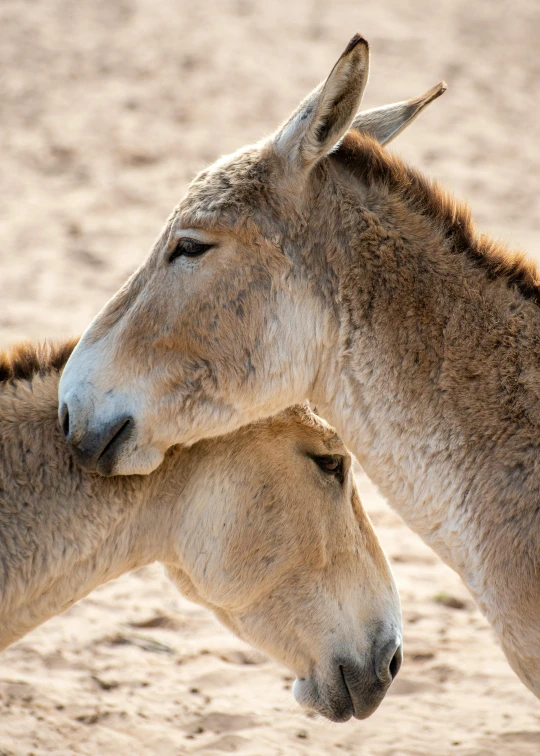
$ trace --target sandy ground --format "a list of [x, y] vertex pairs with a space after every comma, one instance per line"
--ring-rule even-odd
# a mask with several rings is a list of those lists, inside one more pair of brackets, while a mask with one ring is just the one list
[[[372, 44], [372, 72], [366, 107], [416, 95], [444, 77], [451, 89], [394, 145], [403, 155], [470, 201], [480, 226], [534, 253], [540, 250], [540, 120], [536, 106], [540, 93], [540, 7], [535, 0], [499, 2], [452, 0], [383, 0], [322, 2], [318, 0], [135, 0], [49, 1], [3, 0], [0, 4], [0, 278], [2, 285], [0, 340], [4, 345], [26, 338], [77, 334], [142, 259], [193, 173], [217, 156], [270, 131], [329, 69], [353, 32], [362, 31]], [[540, 704], [512, 675], [489, 629], [458, 579], [400, 522], [360, 474], [363, 497], [394, 566], [403, 601], [406, 661], [380, 710], [367, 721], [336, 725], [308, 718], [294, 704], [287, 671], [246, 648], [201, 609], [182, 600], [157, 568], [145, 569], [105, 586], [4, 653], [0, 660], [0, 755], [55, 754], [218, 754], [232, 751], [252, 756], [306, 754], [540, 754]]]

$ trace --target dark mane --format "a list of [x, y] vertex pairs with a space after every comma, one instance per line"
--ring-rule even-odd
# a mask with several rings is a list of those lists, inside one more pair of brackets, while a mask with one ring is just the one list
[[41, 376], [62, 370], [78, 341], [78, 337], [59, 344], [54, 344], [50, 342], [38, 343], [24, 342], [16, 345], [9, 350], [0, 352], [0, 383], [12, 382], [18, 380], [29, 380], [37, 375]]
[[453, 252], [465, 255], [475, 267], [482, 269], [490, 280], [505, 279], [508, 286], [517, 289], [522, 296], [540, 306], [540, 275], [534, 262], [523, 254], [511, 253], [501, 244], [485, 236], [476, 233], [468, 207], [443, 190], [438, 185], [404, 163], [401, 159], [387, 152], [372, 138], [354, 133], [348, 133], [337, 151], [331, 154], [330, 159], [341, 165], [366, 185], [382, 184], [395, 193], [415, 212], [426, 216], [437, 224], [448, 241]]

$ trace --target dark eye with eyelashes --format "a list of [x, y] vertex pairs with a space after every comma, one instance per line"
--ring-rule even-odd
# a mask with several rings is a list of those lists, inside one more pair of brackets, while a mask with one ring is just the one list
[[181, 256], [192, 258], [198, 257], [202, 255], [214, 246], [213, 244], [204, 243], [190, 238], [182, 238], [177, 243], [173, 250], [170, 252], [168, 260], [169, 264]]
[[322, 455], [312, 457], [315, 462], [322, 471], [327, 474], [333, 476], [342, 484], [344, 480], [344, 458], [339, 455]]

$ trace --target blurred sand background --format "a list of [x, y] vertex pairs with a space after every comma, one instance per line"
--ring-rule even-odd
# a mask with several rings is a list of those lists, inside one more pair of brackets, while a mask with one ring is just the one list
[[[364, 103], [368, 107], [417, 95], [444, 77], [450, 90], [393, 145], [402, 155], [470, 201], [479, 226], [533, 253], [540, 250], [540, 58], [538, 52], [540, 5], [535, 1], [397, 0], [264, 0], [94, 0], [84, 3], [68, 0], [2, 0], [0, 7], [0, 336], [3, 347], [22, 338], [59, 337], [78, 333], [144, 257], [193, 173], [215, 158], [271, 131], [329, 70], [352, 34], [360, 30], [372, 44], [372, 75]], [[244, 646], [201, 609], [181, 599], [158, 568], [145, 569], [105, 586], [4, 653], [0, 659], [0, 755], [59, 754], [161, 755], [242, 753], [250, 756], [308, 754], [469, 754], [540, 754], [540, 704], [513, 676], [487, 625], [459, 581], [391, 512], [359, 471], [362, 495], [393, 565], [403, 598], [405, 663], [380, 710], [367, 721], [336, 725], [306, 717], [294, 703], [287, 671]]]

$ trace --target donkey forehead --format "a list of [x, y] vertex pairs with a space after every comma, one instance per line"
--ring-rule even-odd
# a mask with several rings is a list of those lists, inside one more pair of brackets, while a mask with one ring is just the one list
[[229, 222], [233, 222], [255, 208], [268, 201], [271, 192], [272, 178], [276, 173], [277, 159], [273, 151], [265, 144], [246, 147], [231, 155], [223, 157], [197, 175], [189, 187], [186, 195], [180, 203], [177, 216], [183, 227], [191, 227], [201, 222], [215, 220], [226, 220], [220, 216], [225, 215]]
[[341, 439], [333, 427], [315, 413], [307, 403], [300, 405], [293, 405], [268, 419], [259, 421], [259, 425], [264, 428], [271, 428], [280, 433], [287, 430], [295, 428], [300, 431], [301, 436], [308, 436], [322, 443], [328, 450], [343, 452], [347, 451]]

